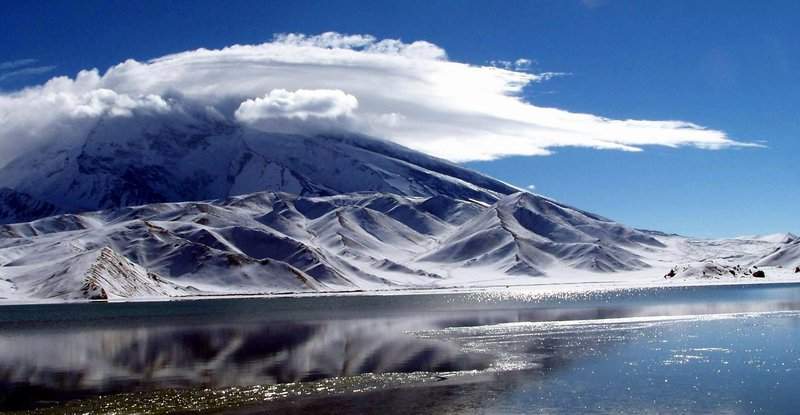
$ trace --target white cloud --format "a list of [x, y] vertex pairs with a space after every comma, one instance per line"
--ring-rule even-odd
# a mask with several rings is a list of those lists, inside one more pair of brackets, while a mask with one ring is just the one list
[[84, 133], [96, 118], [128, 116], [138, 112], [180, 111], [185, 105], [206, 109], [206, 113], [262, 128], [314, 133], [327, 129], [345, 129], [382, 137], [431, 154], [456, 161], [485, 160], [514, 155], [546, 155], [555, 147], [568, 146], [637, 151], [648, 145], [683, 146], [716, 149], [745, 144], [731, 140], [724, 132], [681, 121], [617, 120], [534, 105], [521, 98], [522, 89], [548, 79], [555, 74], [537, 74], [489, 66], [479, 66], [450, 61], [442, 48], [427, 42], [404, 43], [398, 40], [378, 40], [370, 36], [327, 33], [317, 36], [292, 34], [276, 36], [273, 41], [258, 45], [237, 45], [217, 50], [200, 49], [161, 57], [147, 62], [128, 60], [109, 69], [102, 75], [95, 69], [80, 72], [75, 78], [58, 77], [38, 86], [0, 96], [0, 165], [35, 143]]
[[520, 58], [513, 61], [505, 60], [492, 60], [487, 63], [492, 66], [508, 70], [524, 71], [528, 71], [533, 66], [533, 61], [529, 59], [525, 58]]
[[155, 95], [149, 95], [136, 97], [132, 97], [125, 94], [119, 94], [114, 91], [107, 89], [96, 89], [75, 97], [67, 95], [62, 95], [61, 98], [71, 101], [67, 105], [71, 110], [70, 115], [74, 117], [88, 117], [92, 118], [107, 115], [113, 117], [128, 117], [133, 115], [134, 111], [144, 111], [165, 112], [169, 110], [169, 105], [162, 97]]
[[301, 89], [293, 92], [282, 89], [276, 89], [271, 91], [263, 97], [247, 100], [241, 103], [234, 115], [237, 120], [263, 131], [272, 132], [290, 133], [315, 132], [320, 133], [341, 130], [345, 131], [352, 128], [353, 121], [353, 112], [358, 106], [358, 100], [353, 96], [347, 94], [340, 90], [326, 90], [322, 89], [312, 90]]

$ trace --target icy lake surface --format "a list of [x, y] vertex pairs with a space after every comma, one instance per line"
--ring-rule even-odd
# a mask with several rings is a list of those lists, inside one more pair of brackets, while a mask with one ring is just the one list
[[101, 303], [1, 306], [0, 311], [0, 411], [29, 410], [46, 413], [137, 413], [181, 411], [240, 413], [420, 413], [443, 414], [478, 413], [791, 413], [800, 405], [800, 284], [564, 291], [522, 288], [473, 293], [267, 298], [244, 298], [142, 303]]

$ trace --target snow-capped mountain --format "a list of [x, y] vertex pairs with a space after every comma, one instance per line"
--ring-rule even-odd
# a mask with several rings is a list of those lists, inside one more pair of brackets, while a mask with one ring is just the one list
[[11, 223], [39, 218], [55, 213], [69, 213], [150, 203], [207, 200], [262, 191], [277, 191], [306, 196], [318, 196], [363, 191], [397, 194], [407, 196], [442, 196], [492, 203], [500, 196], [518, 191], [511, 186], [445, 161], [424, 155], [385, 141], [357, 136], [294, 136], [264, 133], [227, 121], [200, 114], [102, 118], [85, 138], [53, 142], [19, 157], [0, 169], [0, 187], [3, 197], [0, 206], [0, 223]]
[[518, 189], [462, 167], [380, 140], [363, 136], [296, 136], [267, 134], [205, 114], [103, 118], [85, 138], [48, 143], [0, 168], [0, 239], [0, 298], [114, 298], [246, 293], [306, 292], [519, 283], [538, 276], [644, 270], [656, 264], [665, 268], [679, 262], [704, 260], [723, 246], [747, 246], [758, 257], [775, 243], [760, 239], [696, 244], [687, 238], [633, 229], [605, 218]]

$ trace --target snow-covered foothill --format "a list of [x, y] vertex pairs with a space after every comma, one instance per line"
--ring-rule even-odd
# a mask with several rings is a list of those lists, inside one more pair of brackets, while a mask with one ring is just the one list
[[756, 261], [756, 265], [765, 266], [776, 266], [790, 268], [795, 268], [800, 267], [800, 238], [793, 235], [790, 235], [780, 243], [768, 254]]
[[[518, 193], [502, 197], [493, 205], [443, 196], [415, 197], [378, 193], [358, 193], [308, 198], [284, 193], [263, 192], [204, 202], [160, 203], [76, 214], [57, 215], [30, 222], [0, 225], [0, 275], [14, 286], [2, 296], [42, 298], [93, 298], [153, 294], [158, 281], [178, 288], [159, 292], [164, 295], [229, 294], [252, 294], [459, 286], [489, 279], [520, 284], [564, 266], [577, 271], [610, 272], [648, 268], [637, 252], [664, 246], [647, 234], [532, 194]], [[89, 281], [85, 295], [79, 291], [99, 249], [102, 255], [124, 265], [102, 268], [102, 285]]]

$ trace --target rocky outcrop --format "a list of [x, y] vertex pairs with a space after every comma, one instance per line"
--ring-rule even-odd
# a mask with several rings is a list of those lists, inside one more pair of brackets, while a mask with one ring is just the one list
[[170, 296], [187, 292], [176, 285], [165, 281], [155, 273], [149, 272], [139, 265], [120, 255], [108, 247], [101, 248], [95, 260], [86, 272], [84, 281], [80, 289], [81, 297], [88, 299], [105, 299], [143, 297], [159, 297]]
[[680, 278], [717, 279], [732, 278], [766, 278], [765, 271], [760, 270], [756, 267], [744, 267], [740, 265], [726, 265], [713, 260], [707, 260], [705, 261], [694, 262], [674, 266], [664, 277], [665, 279]]

